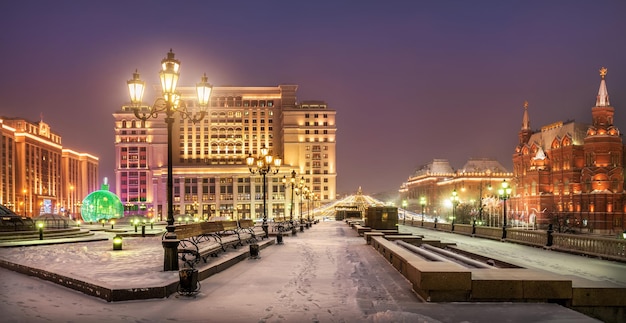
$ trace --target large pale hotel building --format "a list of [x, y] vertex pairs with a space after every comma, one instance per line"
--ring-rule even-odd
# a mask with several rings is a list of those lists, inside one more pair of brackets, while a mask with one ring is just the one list
[[[176, 114], [172, 132], [173, 146], [173, 200], [174, 216], [185, 215], [205, 219], [226, 218], [237, 219], [248, 218], [257, 219], [263, 217], [263, 198], [262, 175], [251, 173], [246, 163], [246, 157], [259, 155], [262, 147], [269, 148], [271, 155], [282, 157], [283, 162], [278, 174], [267, 174], [267, 210], [269, 219], [293, 216], [298, 217], [301, 209], [305, 212], [310, 202], [303, 198], [299, 190], [294, 193], [294, 211], [288, 210], [291, 206], [291, 186], [283, 183], [283, 177], [290, 178], [293, 170], [297, 175], [297, 185], [303, 177], [303, 184], [318, 198], [317, 203], [324, 203], [336, 199], [336, 112], [321, 101], [296, 102], [297, 85], [279, 85], [267, 87], [214, 87], [206, 116], [195, 124]], [[163, 113], [156, 118], [143, 121], [136, 118], [131, 106], [123, 106], [115, 114], [116, 193], [125, 205], [125, 215], [139, 214], [160, 219], [167, 218], [167, 129]], [[181, 99], [190, 111], [199, 111], [194, 87], [180, 88]]]

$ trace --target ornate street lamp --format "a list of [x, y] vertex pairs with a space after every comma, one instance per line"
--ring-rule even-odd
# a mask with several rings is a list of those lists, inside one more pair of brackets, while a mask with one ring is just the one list
[[498, 191], [500, 199], [504, 200], [503, 201], [503, 223], [502, 240], [506, 239], [507, 233], [506, 228], [507, 224], [506, 219], [506, 200], [510, 198], [510, 193], [511, 195], [512, 190], [509, 186], [509, 184], [505, 181], [507, 180], [503, 180], [501, 187]]
[[455, 220], [456, 216], [456, 207], [458, 204], [458, 195], [456, 189], [454, 189], [452, 193], [451, 202], [452, 200], [452, 214], [451, 231], [454, 231]]
[[27, 204], [26, 199], [27, 193], [27, 189], [24, 189], [22, 190], [23, 194], [23, 215], [26, 216], [27, 216]]
[[297, 233], [296, 227], [295, 227], [293, 218], [294, 198], [294, 192], [296, 184], [296, 174], [295, 170], [292, 170], [291, 174], [288, 180], [286, 176], [283, 177], [283, 183], [286, 189], [286, 187], [291, 186], [291, 192], [290, 213], [289, 222], [291, 227], [292, 233], [295, 236]]
[[423, 228], [424, 224], [424, 208], [426, 204], [426, 199], [423, 195], [421, 198], [420, 196], [421, 213], [421, 225]]
[[165, 254], [164, 259], [164, 271], [178, 270], [178, 262], [177, 251], [179, 243], [175, 233], [173, 199], [173, 155], [172, 132], [175, 113], [179, 113], [181, 119], [188, 119], [193, 123], [199, 122], [205, 116], [212, 87], [207, 81], [206, 75], [202, 76], [201, 82], [196, 85], [197, 97], [200, 110], [195, 112], [187, 109], [186, 105], [180, 99], [180, 95], [175, 91], [180, 73], [180, 61], [175, 58], [172, 49], [162, 61], [159, 74], [161, 82], [162, 96], [156, 99], [151, 108], [141, 105], [146, 83], [141, 80], [137, 71], [133, 74], [133, 78], [127, 82], [133, 111], [135, 116], [139, 119], [145, 121], [151, 118], [157, 119], [160, 113], [164, 113], [167, 126], [167, 224], [167, 232], [162, 242]]
[[306, 227], [309, 228], [311, 220], [311, 215], [310, 217], [311, 211], [311, 202], [313, 199], [314, 193], [307, 187], [305, 187], [305, 197], [307, 200], [307, 220]]
[[265, 233], [265, 236], [268, 237], [267, 210], [266, 202], [267, 198], [266, 177], [267, 174], [277, 174], [282, 162], [281, 158], [269, 155], [269, 149], [264, 146], [260, 148], [261, 154], [255, 158], [250, 152], [246, 160], [249, 170], [251, 174], [256, 174], [257, 172], [262, 175], [263, 183], [263, 220], [262, 227]]
[[403, 225], [406, 224], [406, 208], [408, 205], [408, 204], [407, 200], [403, 200], [402, 202], [403, 214], [404, 212], [403, 219]]
[[293, 197], [294, 191], [296, 178], [296, 174], [295, 170], [293, 170], [289, 179], [285, 176], [283, 178], [283, 183], [285, 187], [291, 186], [291, 193], [290, 214], [290, 223], [293, 227], [293, 215], [294, 199], [294, 195]]
[[304, 228], [302, 218], [302, 212], [303, 196], [306, 194], [305, 191], [306, 186], [304, 185], [305, 181], [304, 177], [302, 176], [297, 187], [296, 188], [296, 193], [299, 197], [300, 195], [299, 210], [299, 214], [300, 232], [304, 232]]

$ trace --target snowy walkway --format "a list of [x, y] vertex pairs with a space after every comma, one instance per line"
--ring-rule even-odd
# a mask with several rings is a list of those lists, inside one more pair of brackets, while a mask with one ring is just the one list
[[[285, 237], [285, 245], [273, 245], [261, 251], [261, 259], [244, 261], [220, 273], [203, 280], [200, 294], [194, 299], [171, 297], [164, 299], [110, 303], [63, 288], [48, 282], [0, 269], [0, 308], [5, 322], [169, 322], [173, 321], [192, 322], [497, 322], [598, 322], [581, 314], [554, 304], [465, 303], [434, 304], [421, 302], [413, 292], [410, 283], [344, 223], [331, 221], [318, 224], [294, 237]], [[121, 281], [126, 277], [139, 280], [143, 264], [134, 264], [110, 280]], [[90, 256], [84, 258], [80, 269], [86, 272], [96, 268], [99, 260], [108, 260], [107, 252], [101, 251], [101, 259]], [[77, 252], [80, 246], [66, 246], [62, 249]], [[62, 255], [58, 254], [56, 259], [48, 259], [53, 263], [63, 262]], [[67, 264], [65, 270], [79, 271]]]

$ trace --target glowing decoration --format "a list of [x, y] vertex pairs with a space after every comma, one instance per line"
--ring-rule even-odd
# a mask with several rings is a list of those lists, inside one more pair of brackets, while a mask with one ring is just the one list
[[107, 183], [106, 177], [100, 190], [91, 193], [82, 201], [81, 210], [83, 221], [88, 222], [97, 222], [104, 221], [108, 222], [109, 220], [122, 217], [123, 215], [124, 208], [118, 196], [109, 191], [109, 186]]
[[122, 250], [122, 237], [119, 235], [115, 235], [113, 239], [113, 250]]

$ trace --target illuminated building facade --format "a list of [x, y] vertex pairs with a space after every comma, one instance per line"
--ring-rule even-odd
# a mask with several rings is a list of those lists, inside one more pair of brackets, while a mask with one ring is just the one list
[[98, 167], [98, 158], [89, 154], [78, 152], [62, 147], [61, 136], [51, 131], [50, 125], [42, 121], [34, 122], [19, 118], [9, 118], [1, 117], [0, 121], [1, 141], [0, 152], [1, 164], [0, 204], [6, 205], [16, 213], [32, 217], [44, 213], [59, 213], [71, 216], [77, 213], [83, 197], [97, 189]]
[[[495, 226], [500, 225], [502, 216], [501, 203], [498, 199], [497, 190], [505, 179], [508, 183], [512, 178], [513, 174], [509, 172], [496, 160], [487, 158], [480, 158], [476, 159], [469, 159], [462, 168], [455, 170], [446, 159], [435, 159], [431, 162], [418, 168], [399, 189], [401, 200], [406, 201], [407, 209], [417, 213], [422, 213], [422, 203], [424, 207], [424, 214], [430, 215], [451, 223], [452, 208], [454, 204], [455, 209], [456, 223], [464, 223], [468, 224], [475, 220], [480, 224]], [[456, 200], [452, 202], [453, 191], [456, 193]]]
[[[192, 216], [204, 219], [226, 218], [235, 219], [248, 218], [257, 219], [263, 216], [262, 179], [260, 175], [251, 175], [245, 160], [249, 153], [256, 157], [263, 146], [269, 148], [270, 154], [282, 157], [283, 163], [278, 174], [268, 176], [267, 200], [268, 218], [283, 217], [289, 213], [286, 188], [281, 180], [295, 170], [299, 178], [304, 176], [305, 184], [323, 202], [334, 200], [336, 195], [336, 166], [335, 143], [336, 135], [335, 112], [322, 101], [296, 102], [297, 85], [280, 85], [272, 87], [213, 87], [207, 114], [203, 120], [194, 124], [175, 115], [173, 138], [174, 214]], [[167, 131], [164, 116], [144, 121], [136, 119], [130, 106], [123, 106], [115, 114], [116, 193], [125, 205], [125, 215], [139, 214], [160, 219], [166, 218], [167, 204], [166, 180], [167, 174]], [[197, 109], [195, 87], [179, 88], [182, 99], [190, 110]]]
[[511, 217], [527, 216], [536, 219], [537, 226], [544, 228], [551, 223], [557, 223], [576, 231], [603, 233], [610, 234], [623, 232], [626, 228], [624, 214], [626, 210], [624, 187], [624, 145], [618, 128], [613, 124], [614, 109], [610, 104], [605, 78], [607, 70], [603, 67], [600, 71], [601, 80], [595, 106], [591, 108], [592, 124], [577, 123], [572, 121], [555, 123], [542, 127], [540, 131], [532, 131], [530, 127], [527, 102], [524, 106], [522, 127], [519, 133], [519, 143], [513, 155], [514, 171], [514, 194], [511, 198]]

